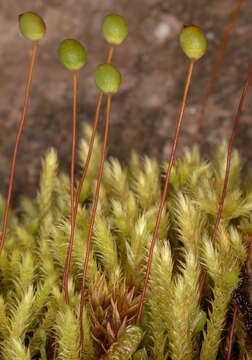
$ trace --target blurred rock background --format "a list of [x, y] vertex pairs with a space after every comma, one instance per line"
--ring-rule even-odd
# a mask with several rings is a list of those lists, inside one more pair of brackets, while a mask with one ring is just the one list
[[[25, 83], [31, 54], [32, 44], [21, 36], [18, 29], [18, 15], [26, 11], [35, 11], [43, 17], [47, 25], [47, 34], [40, 44], [32, 85], [30, 102], [19, 153], [15, 179], [14, 191], [15, 195], [23, 194], [36, 195], [41, 165], [41, 159], [47, 148], [53, 146], [58, 150], [61, 170], [68, 171], [70, 164], [71, 139], [72, 89], [72, 75], [60, 65], [57, 56], [58, 44], [65, 38], [76, 38], [86, 47], [88, 58], [87, 63], [78, 76], [78, 125], [80, 138], [82, 122], [92, 123], [98, 92], [92, 79], [95, 66], [106, 61], [108, 46], [101, 34], [101, 24], [104, 16], [110, 13], [117, 13], [124, 16], [129, 26], [129, 35], [125, 43], [116, 49], [113, 62], [121, 71], [123, 80], [120, 92], [113, 99], [108, 155], [116, 156], [124, 161], [128, 158], [131, 149], [164, 160], [169, 156], [188, 65], [188, 61], [179, 47], [178, 36], [183, 25], [193, 23], [202, 27], [208, 38], [208, 52], [196, 65], [194, 73], [177, 154], [181, 154], [184, 146], [188, 144], [195, 127], [199, 111], [206, 91], [226, 26], [237, 4], [237, 0], [109, 0], [22, 0], [0, 0], [0, 6], [0, 130], [0, 193], [6, 195], [9, 173], [9, 164], [23, 103]], [[208, 106], [198, 143], [206, 156], [210, 154], [214, 145], [229, 137], [241, 92], [252, 56], [252, 2], [245, 0], [236, 23], [233, 27], [221, 70]], [[252, 83], [247, 96], [235, 144], [241, 151], [245, 168], [252, 167], [252, 150], [250, 145], [252, 141]], [[103, 129], [104, 115], [99, 130]]]

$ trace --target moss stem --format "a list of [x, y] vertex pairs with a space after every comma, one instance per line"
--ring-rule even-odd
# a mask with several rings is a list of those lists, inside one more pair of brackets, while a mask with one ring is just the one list
[[115, 47], [115, 45], [110, 45], [109, 51], [107, 59], [107, 63], [110, 64], [112, 59]]
[[163, 208], [165, 203], [168, 187], [170, 176], [171, 170], [172, 168], [180, 130], [184, 112], [192, 74], [195, 62], [195, 60], [191, 58], [190, 62], [186, 80], [183, 97], [180, 110], [173, 142], [172, 150], [171, 153], [168, 167], [165, 181], [164, 188], [160, 205], [156, 221], [156, 223], [150, 248], [149, 252], [149, 256], [148, 260], [146, 273], [142, 292], [139, 304], [139, 308], [136, 320], [137, 326], [139, 323], [142, 311], [144, 299], [146, 293], [149, 276], [151, 268], [153, 253], [158, 231]]
[[[238, 306], [236, 303], [235, 305], [232, 322], [229, 338], [228, 346], [228, 350], [226, 358], [226, 360], [230, 360], [231, 356], [233, 339], [235, 326], [238, 313]], [[252, 235], [250, 235], [248, 236], [249, 244], [247, 257], [245, 265], [248, 267], [249, 262], [252, 250]]]
[[82, 281], [81, 293], [80, 308], [80, 350], [79, 357], [80, 359], [82, 354], [83, 348], [83, 323], [82, 325], [83, 317], [83, 312], [84, 302], [85, 288], [87, 269], [88, 263], [91, 244], [91, 240], [95, 218], [97, 206], [98, 204], [100, 187], [102, 178], [105, 158], [107, 141], [109, 128], [110, 116], [111, 101], [112, 95], [107, 95], [106, 117], [103, 146], [99, 171], [97, 182], [95, 195], [90, 224], [87, 243], [86, 254], [83, 270]]
[[218, 55], [214, 68], [208, 88], [203, 102], [197, 122], [197, 127], [195, 132], [193, 135], [191, 140], [188, 147], [192, 147], [196, 141], [200, 130], [203, 118], [205, 113], [209, 98], [213, 90], [217, 76], [218, 73], [220, 69], [222, 63], [223, 57], [232, 28], [237, 18], [244, 0], [239, 0], [236, 9], [235, 9], [229, 22], [225, 32]]
[[[65, 262], [63, 278], [62, 282], [62, 286], [65, 292], [66, 303], [69, 303], [68, 286], [68, 279], [71, 259], [72, 249], [73, 247], [74, 235], [76, 219], [81, 192], [84, 182], [88, 168], [91, 157], [95, 138], [99, 119], [100, 110], [104, 92], [100, 91], [96, 107], [96, 110], [93, 125], [92, 133], [89, 145], [89, 149], [80, 181], [77, 189], [74, 208], [73, 211], [71, 209], [71, 231], [68, 249], [66, 260]], [[111, 62], [115, 47], [114, 45], [110, 45], [109, 51], [107, 59], [107, 63]]]
[[[250, 64], [249, 70], [245, 84], [243, 88], [242, 94], [240, 100], [238, 108], [233, 127], [231, 137], [229, 143], [226, 164], [226, 168], [223, 188], [217, 216], [213, 232], [211, 238], [211, 242], [214, 247], [214, 245], [216, 236], [218, 228], [221, 218], [225, 198], [227, 191], [229, 175], [230, 171], [230, 167], [232, 151], [233, 146], [237, 129], [239, 122], [243, 104], [247, 91], [252, 74], [252, 61]], [[207, 275], [207, 270], [205, 270], [202, 276], [200, 285], [199, 298], [198, 303], [200, 303], [201, 298], [203, 291]]]
[[7, 226], [8, 215], [10, 204], [12, 192], [13, 184], [15, 169], [16, 160], [18, 149], [19, 144], [23, 129], [29, 98], [30, 89], [32, 77], [38, 46], [38, 41], [33, 41], [33, 47], [31, 59], [29, 69], [26, 86], [25, 92], [25, 96], [23, 108], [18, 130], [16, 137], [11, 163], [8, 192], [7, 197], [6, 204], [3, 221], [2, 232], [0, 246], [0, 257], [3, 249]]
[[[75, 173], [75, 163], [76, 141], [76, 131], [77, 109], [77, 72], [75, 71], [72, 73], [73, 77], [73, 97], [72, 120], [72, 151], [71, 156], [70, 179], [70, 191], [71, 213], [71, 235], [74, 227], [75, 220], [74, 211], [74, 195]], [[64, 290], [66, 303], [69, 304], [68, 282], [68, 278], [65, 270], [64, 273], [62, 282], [62, 286]], [[70, 267], [70, 258], [69, 254], [71, 254], [72, 250], [72, 243], [69, 243], [69, 247], [65, 265], [65, 269]]]
[[235, 305], [233, 316], [231, 328], [229, 337], [228, 350], [226, 358], [226, 360], [230, 360], [231, 356], [232, 346], [234, 332], [235, 326], [236, 321], [238, 312], [238, 307], [239, 306]]

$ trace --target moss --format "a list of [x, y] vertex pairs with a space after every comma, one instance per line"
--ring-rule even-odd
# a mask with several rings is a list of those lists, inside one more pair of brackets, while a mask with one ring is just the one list
[[[197, 147], [185, 151], [185, 156], [175, 162], [171, 185], [167, 198], [154, 255], [141, 325], [144, 335], [138, 347], [144, 349], [136, 353], [136, 358], [140, 357], [152, 359], [209, 359], [210, 352], [212, 359], [220, 358], [228, 336], [230, 310], [232, 306], [232, 295], [238, 284], [247, 255], [246, 242], [243, 236], [244, 227], [251, 226], [252, 194], [250, 189], [243, 188], [239, 179], [240, 158], [237, 151], [233, 156], [227, 201], [224, 206], [223, 216], [214, 249], [210, 242], [210, 238], [218, 205], [220, 180], [225, 170], [219, 160], [226, 152], [226, 145], [222, 144], [216, 152], [215, 159], [207, 164], [201, 158]], [[44, 158], [38, 197], [34, 200], [22, 199], [18, 213], [13, 211], [0, 264], [1, 277], [0, 326], [2, 359], [42, 359], [53, 352], [52, 345], [56, 338], [59, 345], [58, 354], [60, 359], [78, 358], [79, 331], [78, 320], [82, 269], [84, 260], [87, 236], [96, 181], [93, 174], [97, 173], [98, 163], [91, 162], [87, 175], [88, 189], [83, 195], [78, 209], [69, 284], [69, 305], [66, 304], [60, 287], [70, 232], [69, 180], [66, 175], [57, 173], [58, 162], [56, 152], [51, 150]], [[83, 320], [84, 334], [84, 348], [83, 359], [99, 359], [104, 353], [103, 345], [98, 337], [93, 337], [95, 326], [101, 326], [110, 340], [109, 333], [119, 339], [129, 326], [134, 324], [139, 296], [146, 267], [148, 250], [162, 190], [161, 178], [166, 165], [160, 164], [154, 159], [142, 158], [134, 153], [134, 161], [130, 161], [129, 167], [122, 166], [118, 160], [111, 158], [105, 162], [105, 173], [91, 247], [90, 261], [88, 267], [88, 281], [89, 287]], [[197, 305], [202, 265], [207, 268], [209, 276], [201, 307]], [[81, 165], [87, 154], [90, 130], [87, 126], [79, 152]], [[245, 320], [244, 330], [235, 341], [240, 352], [246, 354], [247, 334]], [[150, 174], [158, 174], [154, 189], [149, 186]], [[122, 279], [124, 296], [129, 302], [127, 306], [119, 299]], [[102, 145], [96, 140], [94, 151], [98, 153]], [[103, 279], [98, 288], [96, 283], [102, 275]], [[98, 296], [97, 288], [104, 292], [102, 297]], [[103, 305], [108, 302], [111, 314], [107, 314], [108, 308]], [[105, 319], [103, 323], [95, 323], [99, 319]], [[204, 314], [202, 325], [197, 325]], [[31, 224], [39, 224], [35, 228], [31, 228]]]

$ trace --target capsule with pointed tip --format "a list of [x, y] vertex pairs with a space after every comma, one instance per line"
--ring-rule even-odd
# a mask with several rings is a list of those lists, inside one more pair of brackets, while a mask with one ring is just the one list
[[76, 71], [78, 70], [85, 64], [86, 60], [86, 53], [85, 49], [80, 43], [80, 42], [74, 39], [66, 39], [61, 42], [61, 43], [58, 50], [58, 54], [60, 61], [68, 70], [72, 71]]
[[120, 86], [121, 82], [121, 75], [120, 73], [115, 66], [105, 63], [107, 64], [102, 64], [97, 66], [95, 70], [95, 79], [96, 85], [98, 89], [106, 94], [110, 95], [116, 93], [118, 90]]
[[20, 31], [24, 37], [32, 41], [38, 41], [42, 39], [45, 34], [46, 30], [46, 26], [43, 20], [40, 16], [35, 13], [31, 12], [27, 12], [22, 14], [19, 16], [19, 27]]
[[204, 33], [200, 27], [193, 25], [189, 26], [185, 26], [181, 32], [180, 35], [180, 44], [185, 54], [191, 59], [197, 60], [205, 54], [207, 47], [207, 41]]
[[110, 45], [118, 45], [122, 43], [124, 41], [128, 34], [128, 26], [124, 18], [119, 15], [114, 14], [110, 14], [105, 17], [102, 26], [102, 32], [104, 37]]

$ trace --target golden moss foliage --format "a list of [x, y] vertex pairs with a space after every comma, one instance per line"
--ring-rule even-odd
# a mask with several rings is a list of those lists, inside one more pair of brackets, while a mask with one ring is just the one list
[[[242, 274], [241, 270], [247, 255], [247, 234], [252, 233], [252, 182], [241, 179], [239, 153], [234, 151], [227, 195], [215, 247], [211, 245], [210, 240], [222, 190], [225, 168], [224, 164], [227, 148], [224, 142], [218, 149], [212, 162], [202, 161], [198, 148], [194, 147], [192, 151], [186, 150], [183, 158], [176, 160], [172, 170], [171, 181], [160, 225], [140, 328], [133, 326], [136, 310], [136, 306], [143, 283], [151, 237], [154, 227], [162, 189], [162, 176], [167, 164], [161, 165], [155, 160], [132, 153], [128, 167], [121, 165], [118, 160], [112, 158], [106, 161], [88, 268], [88, 288], [83, 318], [84, 336], [84, 349], [82, 360], [102, 359], [203, 360], [225, 359], [225, 355], [234, 302], [233, 295]], [[87, 236], [99, 162], [101, 145], [97, 137], [94, 146], [94, 151], [79, 203], [69, 282], [70, 304], [66, 305], [61, 289], [62, 276], [70, 233], [70, 211], [69, 178], [64, 174], [57, 174], [58, 162], [56, 152], [50, 149], [43, 160], [40, 187], [36, 200], [21, 198], [19, 209], [10, 213], [7, 237], [0, 261], [0, 358], [5, 360], [52, 359], [54, 344], [58, 344], [58, 359], [78, 359], [79, 341], [79, 308], [82, 268], [85, 256]], [[235, 345], [233, 359], [250, 359], [246, 326], [243, 315], [239, 314], [234, 340]], [[79, 164], [83, 166], [87, 153], [90, 130], [86, 125], [79, 151]], [[208, 271], [207, 282], [200, 307], [198, 303], [200, 281], [203, 269]], [[100, 336], [114, 341], [106, 354]], [[94, 283], [101, 278], [103, 283], [103, 293], [99, 293]], [[0, 214], [3, 214], [4, 201], [0, 198]], [[124, 293], [115, 298], [123, 287]]]

